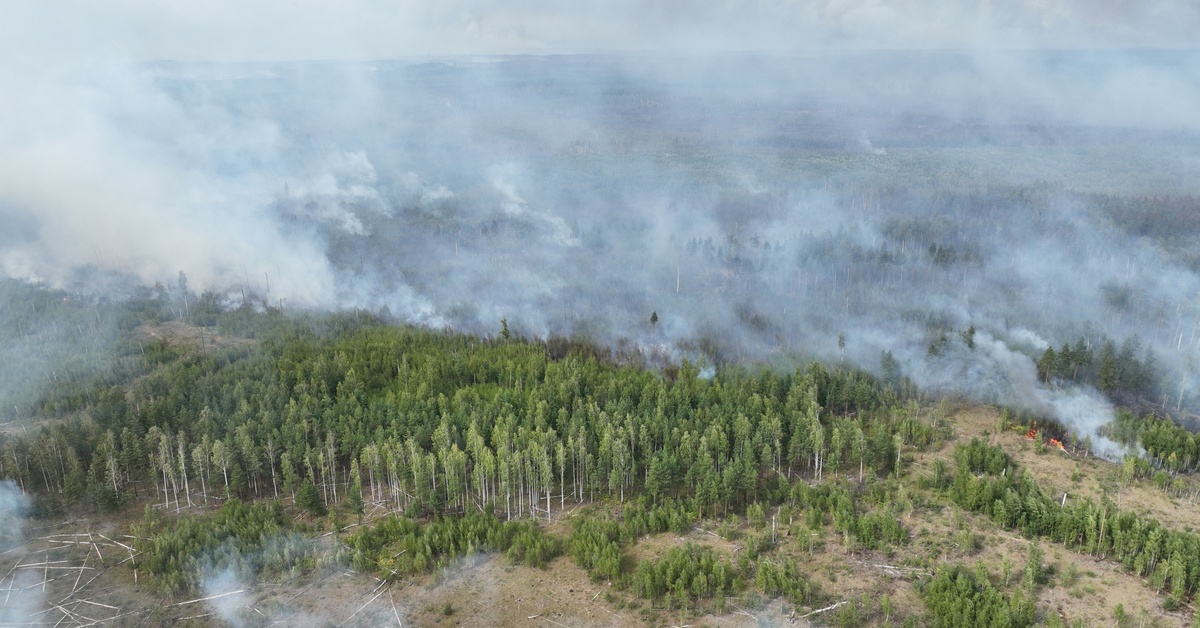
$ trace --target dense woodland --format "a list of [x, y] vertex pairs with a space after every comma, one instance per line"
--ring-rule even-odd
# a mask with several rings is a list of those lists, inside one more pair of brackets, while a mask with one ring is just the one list
[[[946, 400], [933, 405], [902, 378], [879, 379], [859, 370], [813, 363], [791, 370], [725, 365], [708, 378], [695, 363], [654, 370], [578, 339], [518, 339], [505, 327], [485, 338], [391, 325], [365, 314], [286, 316], [281, 312], [224, 311], [213, 305], [201, 347], [129, 333], [115, 359], [130, 365], [120, 375], [87, 373], [38, 400], [39, 427], [6, 432], [0, 444], [0, 473], [35, 497], [35, 515], [52, 516], [83, 507], [104, 512], [145, 506], [134, 567], [164, 593], [195, 590], [208, 573], [231, 571], [248, 580], [280, 577], [340, 561], [387, 579], [429, 572], [475, 552], [499, 552], [515, 563], [540, 566], [564, 553], [593, 576], [659, 609], [726, 613], [728, 599], [749, 595], [780, 598], [800, 609], [837, 603], [808, 581], [802, 557], [835, 542], [850, 552], [884, 552], [910, 542], [900, 512], [949, 504], [1072, 551], [1118, 562], [1175, 606], [1193, 599], [1200, 576], [1200, 537], [1103, 503], [1055, 501], [998, 448], [976, 441], [955, 451], [953, 468], [937, 458], [930, 476], [906, 480], [907, 453], [937, 450], [950, 435]], [[916, 625], [1023, 625], [1047, 620], [1031, 602], [1044, 575], [1036, 555], [1020, 583], [965, 563], [938, 573], [920, 588], [929, 615], [896, 619]], [[1176, 478], [1195, 469], [1195, 436], [1165, 420], [1123, 412], [1109, 430], [1120, 441], [1143, 444], [1148, 456], [1126, 461], [1123, 480]], [[744, 548], [732, 558], [704, 546], [679, 547], [654, 560], [631, 559], [631, 548], [647, 534], [688, 531], [708, 525]], [[828, 611], [829, 621], [848, 626], [892, 616], [879, 600], [855, 600]], [[548, 533], [538, 522], [582, 505], [587, 508], [564, 539]], [[329, 545], [312, 541], [314, 531], [364, 522]]]

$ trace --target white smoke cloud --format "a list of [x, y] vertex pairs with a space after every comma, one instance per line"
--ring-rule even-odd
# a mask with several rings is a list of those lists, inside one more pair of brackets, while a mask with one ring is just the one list
[[516, 186], [508, 177], [513, 174], [514, 166], [506, 165], [494, 169], [505, 174], [497, 174], [493, 179], [493, 186], [503, 199], [501, 206], [506, 213], [511, 216], [532, 218], [544, 228], [548, 233], [552, 242], [562, 246], [578, 246], [580, 242], [562, 218], [546, 211], [538, 211], [531, 208], [518, 192]]
[[[183, 93], [172, 91], [173, 69], [147, 71], [139, 62], [173, 58], [200, 62], [293, 59], [356, 59], [448, 54], [606, 51], [654, 48], [676, 51], [748, 50], [779, 51], [801, 46], [940, 47], [1037, 46], [1171, 44], [1173, 35], [1196, 33], [1200, 10], [1185, 2], [1107, 3], [1102, 11], [1081, 0], [994, 5], [962, 1], [944, 3], [801, 0], [768, 3], [745, 1], [703, 6], [619, 2], [602, 10], [542, 2], [419, 2], [400, 7], [374, 0], [353, 0], [335, 11], [278, 2], [234, 6], [226, 0], [187, 7], [123, 0], [100, 7], [79, 0], [53, 6], [21, 0], [9, 7], [0, 30], [0, 51], [13, 62], [0, 69], [0, 88], [8, 95], [0, 105], [0, 202], [39, 226], [29, 237], [0, 251], [0, 268], [6, 275], [64, 285], [73, 269], [92, 264], [152, 283], [169, 281], [182, 269], [198, 289], [221, 289], [243, 277], [272, 274], [272, 296], [299, 306], [338, 303], [340, 281], [322, 254], [324, 243], [284, 226], [264, 209], [278, 194], [282, 183], [289, 182], [296, 212], [358, 237], [370, 231], [364, 213], [388, 211], [371, 158], [357, 147], [331, 147], [325, 170], [298, 173], [287, 156], [299, 147], [285, 139], [288, 123], [256, 111], [257, 103], [221, 104], [207, 95], [234, 81], [279, 79], [273, 70], [247, 64], [196, 66]], [[1107, 123], [1121, 123], [1130, 113], [1165, 123], [1194, 122], [1198, 90], [1180, 84], [1174, 71], [1148, 71], [1146, 64], [1135, 64], [1103, 76], [1072, 102], [1046, 101], [1045, 106]], [[348, 120], [389, 107], [364, 77], [352, 77], [331, 89], [330, 111]], [[516, 194], [504, 207], [534, 217], [565, 247], [579, 244], [565, 220], [542, 204], [527, 203]], [[1028, 72], [1029, 66], [988, 66], [981, 60], [981, 70], [1003, 79], [1016, 92], [1040, 96], [1049, 78]], [[422, 193], [424, 203], [452, 199], [450, 188], [435, 184]], [[573, 121], [560, 130], [586, 135], [590, 125]], [[877, 152], [864, 129], [855, 141]], [[511, 181], [495, 184], [502, 194], [516, 193]]]
[[237, 627], [251, 625], [252, 619], [249, 615], [248, 602], [250, 598], [247, 592], [248, 586], [240, 579], [232, 568], [227, 568], [215, 573], [207, 575], [201, 580], [201, 589], [204, 597], [210, 598], [203, 603], [223, 621], [229, 625]]
[[131, 275], [149, 284], [169, 282], [182, 269], [200, 290], [236, 283], [238, 275], [288, 269], [271, 283], [279, 295], [298, 305], [327, 303], [334, 289], [331, 273], [315, 242], [288, 237], [264, 210], [271, 193], [263, 170], [226, 172], [227, 163], [271, 155], [274, 141], [271, 123], [229, 119], [223, 113], [184, 108], [155, 86], [147, 73], [119, 66], [105, 66], [84, 81], [37, 85], [32, 93], [24, 92], [15, 107], [28, 106], [27, 115], [6, 116], [0, 128], [0, 196], [11, 212], [33, 221], [38, 229], [5, 250], [4, 271], [11, 276], [36, 277], [57, 286], [67, 284], [73, 269], [90, 265]]
[[367, 233], [359, 212], [369, 212], [387, 215], [390, 209], [376, 188], [377, 180], [376, 169], [362, 151], [341, 151], [328, 158], [321, 171], [308, 179], [288, 183], [284, 201], [288, 214], [329, 224], [350, 235], [361, 236]]
[[[244, 553], [231, 543], [189, 561], [189, 568], [198, 569], [198, 591], [195, 599], [182, 602], [196, 609], [204, 608], [229, 626], [258, 626], [272, 623], [302, 626], [317, 626], [342, 621], [346, 617], [334, 617], [332, 608], [310, 607], [283, 592], [304, 586], [307, 579], [323, 580], [333, 570], [341, 571], [341, 553], [324, 540], [290, 533], [275, 533], [266, 538], [260, 547]], [[306, 574], [316, 564], [316, 570]], [[272, 586], [284, 582], [284, 587]], [[273, 584], [264, 586], [263, 581]]]
[[[1100, 434], [1098, 429], [1115, 418], [1113, 405], [1093, 390], [1081, 388], [1043, 390], [1042, 397], [1046, 405], [1052, 409], [1052, 415], [1083, 443], [1085, 438], [1090, 440], [1093, 453], [1110, 460], [1120, 460], [1129, 450], [1124, 446]], [[1139, 446], [1137, 453], [1141, 453]]]
[[15, 482], [11, 480], [1, 480], [0, 485], [0, 551], [7, 550], [20, 545], [24, 542], [24, 519], [30, 507], [30, 500]]
[[[1102, 282], [1131, 286], [1148, 302], [1198, 293], [1200, 281], [1162, 252], [1099, 224], [1082, 208], [1044, 234], [997, 221], [992, 254], [959, 274], [928, 265], [923, 248], [891, 251], [897, 260], [871, 288], [831, 259], [843, 250], [871, 251], [883, 239], [878, 203], [838, 196], [847, 179], [862, 177], [864, 190], [895, 172], [929, 172], [913, 189], [946, 183], [937, 173], [953, 172], [952, 185], [1071, 183], [1073, 152], [1052, 149], [1059, 126], [1187, 132], [1200, 130], [1196, 58], [1170, 61], [1138, 53], [1060, 56], [1044, 49], [1190, 45], [1200, 26], [1200, 9], [1192, 3], [1063, 0], [1002, 3], [851, 0], [737, 1], [714, 4], [617, 1], [600, 9], [535, 0], [391, 3], [353, 0], [332, 10], [281, 2], [164, 6], [140, 0], [46, 4], [17, 0], [0, 23], [0, 131], [0, 225], [0, 262], [3, 274], [65, 287], [87, 267], [169, 286], [183, 270], [193, 290], [239, 296], [238, 286], [292, 306], [384, 308], [407, 322], [491, 332], [504, 316], [522, 333], [586, 333], [602, 343], [627, 338], [656, 347], [703, 333], [754, 352], [801, 346], [821, 357], [841, 356], [832, 339], [849, 330], [851, 362], [872, 367], [886, 348], [932, 386], [954, 387], [1037, 410], [1077, 404], [1040, 387], [1026, 353], [1077, 337], [1082, 310], [1115, 338], [1147, 328], [1106, 311]], [[1000, 145], [993, 169], [895, 145], [896, 127], [929, 129], [925, 123], [998, 134], [1021, 128], [1020, 141], [1046, 141], [1045, 164]], [[982, 334], [974, 365], [926, 366], [919, 336], [938, 324], [960, 328], [973, 323], [1009, 343]], [[878, 58], [821, 56], [845, 48], [971, 49], [951, 60], [914, 53], [912, 74], [879, 71]], [[609, 66], [563, 56], [562, 75], [535, 59], [463, 58], [467, 55], [592, 51], [628, 53]], [[1164, 191], [1186, 190], [1200, 163], [1161, 155]], [[753, 57], [709, 63], [703, 53], [728, 50], [794, 54], [775, 66]], [[715, 262], [688, 260], [686, 241], [709, 242]], [[798, 163], [793, 157], [819, 139], [828, 159]], [[457, 57], [407, 74], [396, 69], [439, 54]], [[696, 53], [700, 61], [669, 63], [646, 51]], [[253, 61], [370, 59], [362, 63], [269, 64]], [[1088, 431], [1087, 411], [1056, 410]], [[654, 331], [639, 325], [653, 309], [662, 316]], [[594, 161], [565, 159], [571, 150], [598, 155]], [[1044, 303], [1069, 303], [1071, 311], [1044, 312]], [[1026, 49], [1022, 54], [993, 54], [995, 47]], [[1105, 255], [1112, 249], [1127, 255], [1124, 265]], [[1178, 367], [1185, 359], [1174, 353], [1161, 362]], [[838, 169], [857, 158], [871, 167]]]
[[[911, 365], [921, 385], [936, 390], [961, 392], [973, 398], [1001, 404], [1053, 419], [1059, 423], [1081, 442], [1089, 438], [1095, 454], [1118, 461], [1127, 451], [1125, 447], [1101, 435], [1100, 428], [1115, 419], [1114, 407], [1096, 391], [1085, 387], [1068, 386], [1061, 388], [1044, 386], [1037, 376], [1036, 364], [1029, 356], [1012, 348], [1005, 342], [986, 332], [976, 332], [974, 338], [975, 350], [970, 349], [956, 338], [938, 358]], [[1022, 329], [1019, 334], [1026, 342], [1037, 339], [1036, 335]]]
[[1019, 346], [1023, 345], [1028, 347], [1032, 350], [1038, 352], [1042, 352], [1050, 346], [1049, 342], [1035, 332], [1025, 328], [1018, 328], [1013, 330], [1009, 333], [1009, 337], [1012, 343]]
[[[46, 608], [44, 588], [36, 585], [41, 583], [41, 573], [28, 569], [14, 569], [0, 585], [5, 585], [9, 592], [0, 608], [0, 624], [7, 625], [21, 624], [36, 616]], [[0, 484], [0, 550], [5, 551], [18, 547], [25, 543], [25, 517], [30, 507], [30, 499], [13, 480], [2, 480]]]

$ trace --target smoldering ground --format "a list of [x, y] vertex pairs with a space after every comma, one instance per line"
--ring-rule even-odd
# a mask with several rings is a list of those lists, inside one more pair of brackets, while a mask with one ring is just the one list
[[[328, 537], [311, 537], [295, 533], [276, 532], [266, 536], [252, 548], [239, 547], [236, 543], [228, 542], [199, 555], [187, 557], [187, 577], [192, 595], [179, 596], [170, 609], [174, 617], [213, 617], [230, 626], [253, 626], [276, 623], [299, 626], [314, 626], [335, 623], [346, 625], [377, 625], [390, 622], [390, 617], [380, 616], [381, 608], [372, 607], [356, 614], [352, 604], [369, 591], [373, 596], [375, 580], [352, 574], [345, 568], [343, 548]], [[334, 598], [338, 603], [330, 603], [325, 588], [335, 589], [345, 595]]]
[[[348, 626], [403, 625], [421, 624], [454, 616], [509, 625], [539, 612], [567, 588], [554, 586], [552, 592], [531, 593], [531, 584], [525, 581], [547, 576], [542, 570], [510, 566], [503, 557], [479, 553], [459, 558], [430, 575], [384, 581], [369, 575], [353, 573], [335, 561], [302, 575], [282, 578], [257, 574], [245, 567], [262, 564], [269, 554], [279, 554], [286, 548], [310, 552], [319, 542], [292, 537], [270, 539], [265, 550], [248, 554], [220, 550], [200, 560], [198, 603], [191, 605], [196, 614], [210, 615], [231, 626], [252, 626], [279, 622], [297, 626], [344, 625]], [[327, 561], [328, 546], [316, 553]]]
[[[396, 615], [386, 597], [365, 605], [379, 590], [376, 579], [349, 571], [341, 561], [343, 549], [329, 537], [312, 538], [293, 533], [275, 533], [264, 538], [252, 549], [240, 549], [231, 543], [177, 560], [185, 563], [187, 586], [167, 602], [161, 590], [148, 585], [144, 554], [127, 543], [132, 540], [113, 531], [111, 522], [81, 520], [59, 523], [28, 519], [30, 501], [12, 481], [0, 482], [0, 560], [5, 576], [0, 585], [0, 622], [9, 625], [47, 624], [64, 626], [121, 625], [163, 621], [190, 620], [236, 626], [257, 626], [278, 622], [293, 626], [349, 625], [364, 626], [389, 624]], [[140, 582], [135, 574], [142, 569]]]

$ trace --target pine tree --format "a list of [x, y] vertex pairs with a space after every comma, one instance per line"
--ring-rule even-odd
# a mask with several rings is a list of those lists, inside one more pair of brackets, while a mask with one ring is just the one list
[[1103, 392], [1110, 395], [1116, 392], [1120, 384], [1120, 376], [1118, 369], [1116, 351], [1111, 340], [1106, 340], [1101, 349], [1097, 374], [1097, 386]]
[[325, 515], [327, 511], [323, 500], [316, 487], [311, 480], [306, 479], [300, 485], [296, 494], [296, 504], [307, 511], [314, 516], [319, 517]]
[[1058, 365], [1055, 351], [1052, 346], [1048, 346], [1043, 353], [1042, 357], [1038, 362], [1038, 376], [1041, 381], [1045, 383], [1050, 383], [1056, 377]]

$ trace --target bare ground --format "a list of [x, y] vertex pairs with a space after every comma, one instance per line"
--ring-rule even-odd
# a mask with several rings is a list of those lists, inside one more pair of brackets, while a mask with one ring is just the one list
[[233, 346], [255, 344], [254, 340], [219, 334], [213, 329], [195, 326], [176, 320], [154, 324], [146, 323], [137, 328], [138, 336], [147, 341], [161, 341], [170, 346], [190, 351], [205, 351]]

